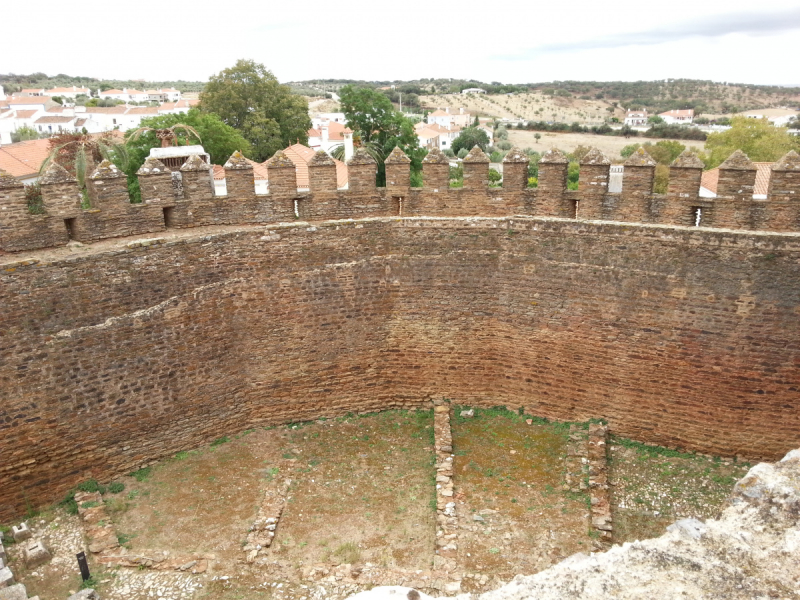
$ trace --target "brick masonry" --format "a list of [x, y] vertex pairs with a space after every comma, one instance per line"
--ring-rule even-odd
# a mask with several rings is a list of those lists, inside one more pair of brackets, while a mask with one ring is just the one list
[[[0, 255], [4, 325], [0, 334], [0, 455], [0, 520], [22, 513], [28, 501], [38, 506], [60, 498], [66, 490], [91, 477], [103, 480], [247, 427], [396, 407], [418, 407], [429, 397], [449, 397], [461, 404], [523, 406], [530, 414], [572, 421], [605, 418], [614, 432], [642, 441], [726, 455], [773, 459], [800, 443], [800, 333], [800, 234], [735, 231], [533, 217], [394, 217], [222, 227], [233, 221], [287, 220], [292, 195], [266, 200], [179, 200], [186, 228], [207, 224], [216, 228], [173, 230], [150, 241], [106, 241], [73, 253], [68, 249]], [[529, 206], [530, 192], [449, 190], [434, 196], [423, 189], [410, 189], [405, 204], [408, 210], [456, 212], [466, 206]], [[339, 190], [353, 202], [334, 203], [339, 217], [390, 210], [386, 192], [378, 190], [358, 200]], [[793, 171], [787, 171], [781, 189], [789, 199]], [[14, 187], [4, 197], [20, 202]], [[138, 210], [163, 210], [143, 204]]]

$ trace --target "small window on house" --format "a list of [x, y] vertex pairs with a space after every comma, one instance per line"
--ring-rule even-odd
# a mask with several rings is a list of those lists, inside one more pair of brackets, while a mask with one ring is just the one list
[[165, 227], [169, 228], [174, 226], [174, 207], [164, 207], [163, 212]]

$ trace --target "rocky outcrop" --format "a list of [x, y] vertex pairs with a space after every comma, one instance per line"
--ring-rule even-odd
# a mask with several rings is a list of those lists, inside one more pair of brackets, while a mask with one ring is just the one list
[[[458, 600], [486, 600], [639, 599], [716, 598], [730, 600], [750, 600], [756, 598], [800, 598], [800, 484], [800, 449], [791, 451], [778, 463], [760, 463], [736, 484], [728, 504], [718, 519], [704, 522], [688, 518], [675, 523], [659, 538], [614, 546], [606, 553], [590, 555], [576, 554], [551, 568], [531, 576], [519, 576], [501, 588], [478, 596], [460, 595]], [[369, 600], [387, 597], [380, 588], [374, 588], [372, 596], [360, 594], [358, 600]]]

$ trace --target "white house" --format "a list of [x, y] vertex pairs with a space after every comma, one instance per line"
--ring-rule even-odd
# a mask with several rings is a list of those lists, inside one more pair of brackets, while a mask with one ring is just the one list
[[798, 118], [798, 112], [790, 109], [776, 108], [770, 108], [768, 109], [757, 109], [741, 113], [742, 116], [755, 119], [766, 118], [774, 125], [778, 127], [786, 126]]
[[19, 96], [26, 97], [45, 96], [47, 91], [43, 88], [27, 88], [21, 90], [18, 95]]
[[463, 107], [459, 108], [458, 112], [451, 112], [449, 106], [444, 109], [439, 109], [427, 115], [427, 120], [428, 124], [437, 124], [447, 128], [452, 126], [465, 127], [469, 126], [472, 120], [470, 113], [465, 113]]
[[78, 118], [73, 116], [45, 115], [47, 116], [42, 116], [35, 120], [33, 124], [35, 128], [39, 133], [48, 134], [56, 134], [64, 132], [71, 132], [80, 131], [82, 126], [76, 123]]
[[99, 97], [103, 99], [113, 99], [128, 102], [145, 102], [149, 100], [148, 93], [140, 90], [123, 88], [122, 90], [115, 89], [107, 90], [99, 92]]
[[322, 121], [318, 119], [313, 119], [311, 124], [318, 123], [308, 131], [308, 147], [315, 151], [322, 149], [329, 154], [338, 146], [344, 146], [345, 158], [345, 162], [354, 155], [353, 132], [342, 123], [335, 121]]
[[74, 86], [70, 87], [58, 87], [45, 91], [45, 96], [57, 96], [74, 99], [79, 95], [91, 96], [91, 90], [88, 88], [81, 88]]
[[331, 122], [338, 123], [342, 125], [346, 125], [346, 118], [343, 112], [330, 112], [328, 113], [320, 113], [315, 117], [312, 118], [312, 127], [316, 128], [325, 123]]
[[6, 96], [2, 85], [0, 85], [0, 101], [6, 100]]
[[159, 89], [150, 89], [145, 91], [148, 101], [167, 102], [178, 102], [181, 98], [181, 92], [173, 88]]
[[647, 111], [644, 109], [640, 110], [628, 110], [624, 121], [625, 125], [632, 126], [641, 126], [647, 124], [648, 116]]
[[660, 113], [659, 114], [666, 124], [690, 124], [693, 122], [694, 114], [694, 109], [686, 109], [684, 110], [672, 110]]
[[486, 94], [486, 90], [479, 88], [469, 88], [462, 90], [461, 94], [465, 95], [468, 94], [474, 93], [481, 94]]

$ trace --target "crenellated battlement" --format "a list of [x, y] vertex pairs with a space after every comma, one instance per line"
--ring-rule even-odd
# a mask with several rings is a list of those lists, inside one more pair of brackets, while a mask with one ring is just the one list
[[0, 251], [13, 252], [63, 246], [71, 239], [87, 243], [109, 238], [160, 232], [168, 228], [187, 228], [213, 225], [252, 224], [290, 221], [297, 218], [313, 220], [391, 216], [552, 216], [572, 219], [661, 224], [761, 231], [800, 231], [800, 157], [794, 150], [773, 165], [767, 199], [753, 199], [756, 166], [739, 150], [721, 165], [717, 198], [704, 198], [699, 195], [703, 163], [691, 152], [685, 152], [671, 164], [667, 194], [654, 194], [655, 161], [641, 148], [626, 161], [621, 193], [608, 193], [610, 160], [595, 148], [582, 159], [578, 191], [567, 191], [567, 158], [554, 148], [539, 159], [539, 188], [527, 188], [528, 156], [515, 147], [505, 156], [502, 188], [488, 186], [488, 157], [476, 147], [464, 159], [464, 188], [449, 187], [449, 159], [436, 149], [423, 160], [423, 188], [410, 187], [410, 160], [397, 148], [386, 159], [386, 188], [375, 188], [376, 161], [359, 149], [349, 162], [348, 189], [338, 189], [335, 163], [325, 153], [317, 153], [309, 165], [309, 191], [299, 191], [294, 163], [280, 150], [266, 163], [269, 189], [266, 195], [256, 195], [252, 166], [236, 151], [225, 164], [227, 195], [215, 195], [211, 166], [194, 155], [175, 173], [157, 159], [149, 158], [137, 173], [143, 202], [131, 204], [125, 174], [106, 160], [87, 178], [89, 208], [84, 207], [76, 179], [56, 163], [51, 164], [41, 179], [44, 214], [29, 214], [23, 185], [0, 170]]

